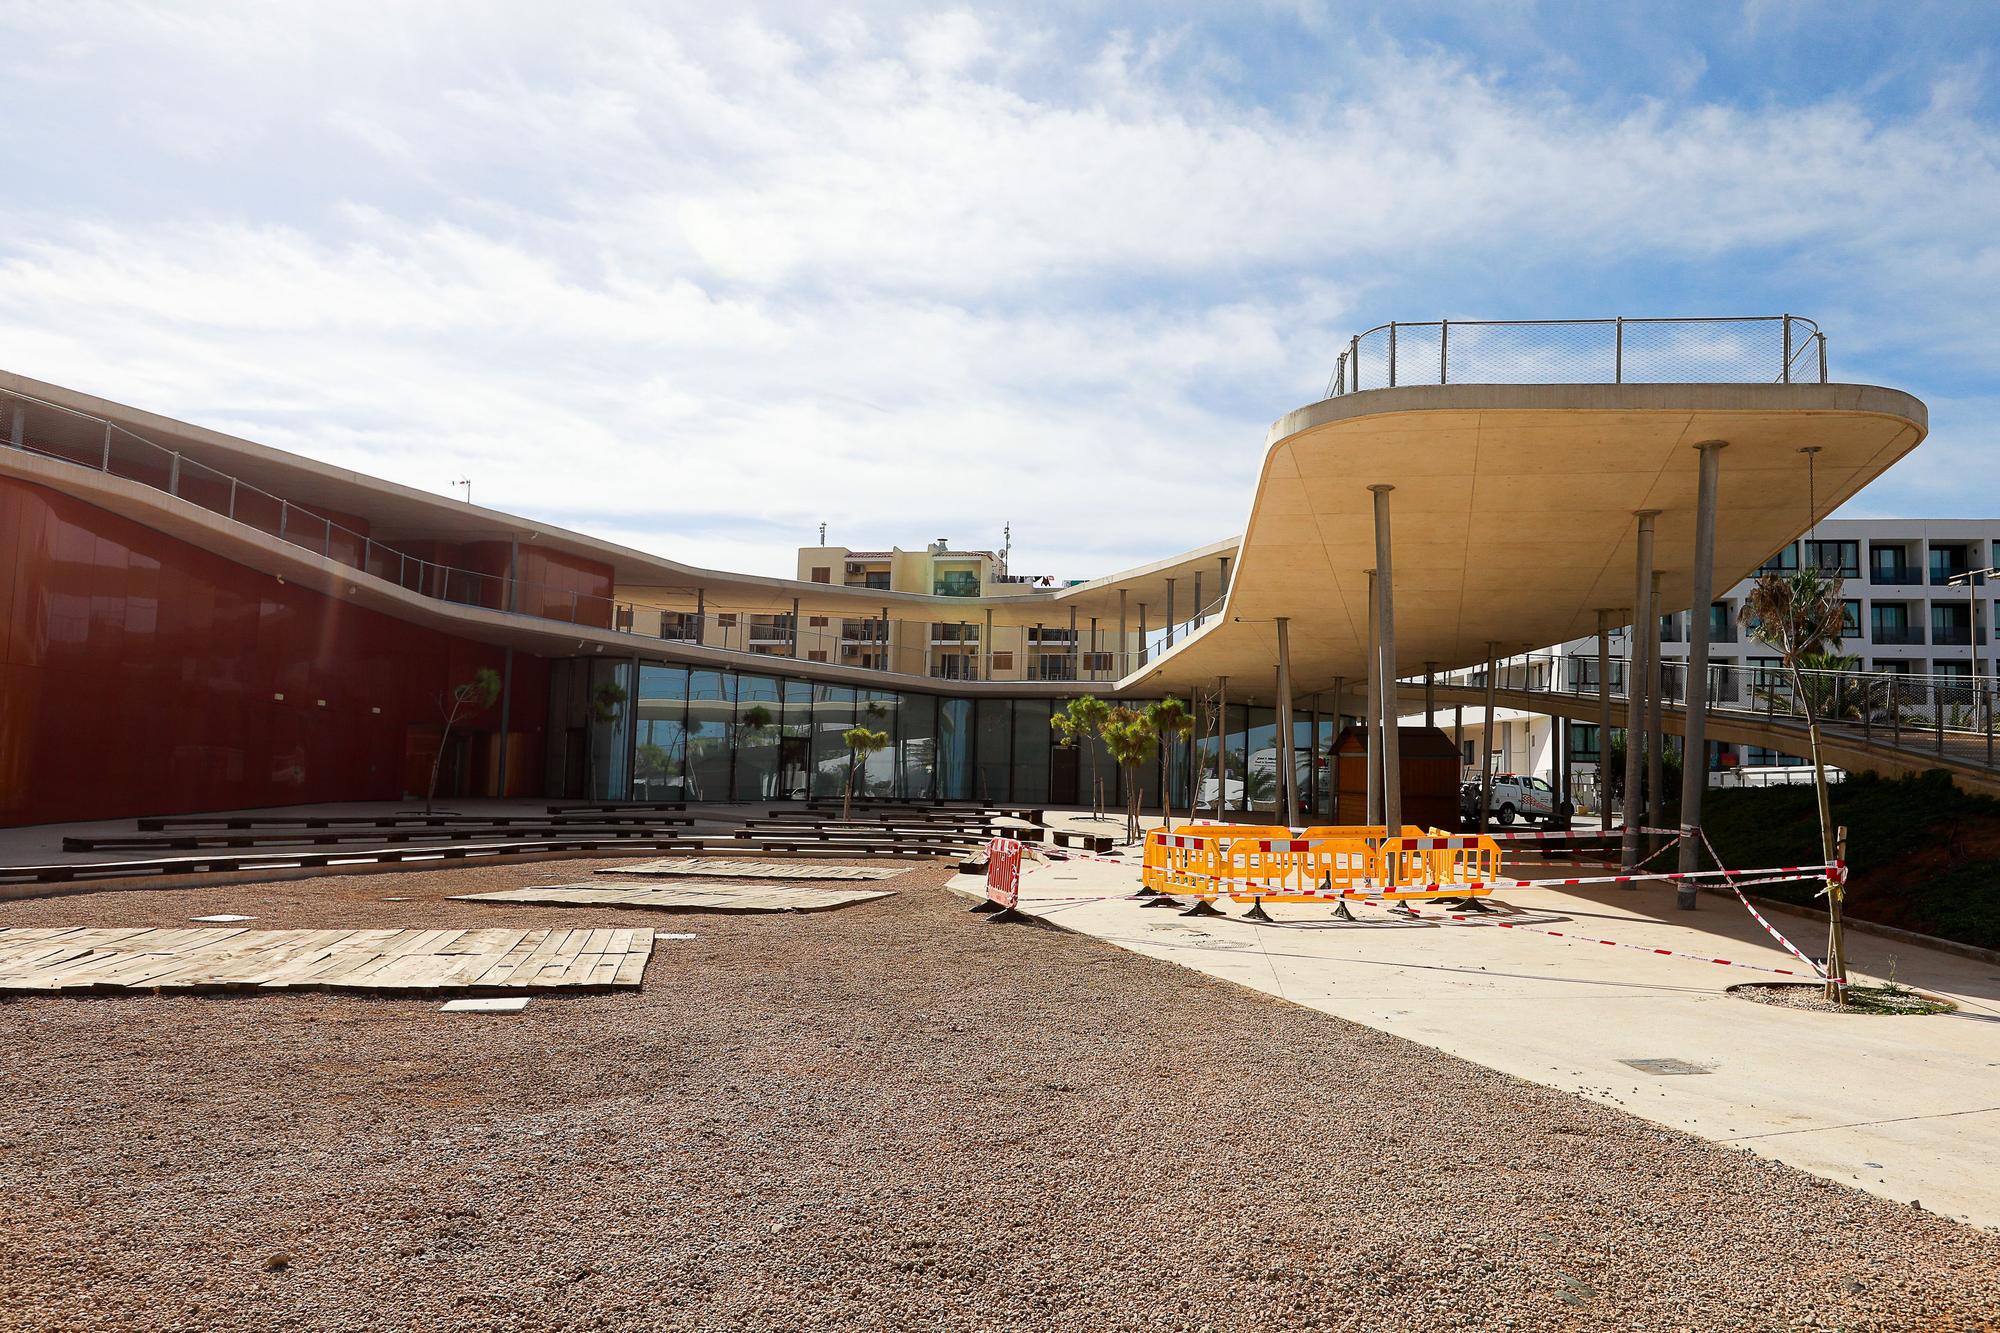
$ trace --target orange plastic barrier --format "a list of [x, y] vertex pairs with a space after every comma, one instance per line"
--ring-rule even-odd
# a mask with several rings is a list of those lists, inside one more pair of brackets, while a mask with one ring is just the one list
[[1149, 833], [1142, 862], [1142, 883], [1160, 892], [1211, 901], [1226, 896], [1240, 902], [1315, 902], [1335, 895], [1383, 900], [1402, 900], [1485, 895], [1486, 889], [1438, 889], [1433, 885], [1479, 883], [1503, 877], [1501, 844], [1487, 836], [1449, 834], [1407, 825], [1393, 838], [1384, 826], [1317, 826], [1297, 831], [1275, 826], [1185, 825], [1172, 834]]

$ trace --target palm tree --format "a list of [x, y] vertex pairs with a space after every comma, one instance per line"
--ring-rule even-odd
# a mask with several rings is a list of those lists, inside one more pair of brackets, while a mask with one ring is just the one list
[[[1818, 569], [1809, 567], [1786, 574], [1766, 574], [1755, 582], [1739, 611], [1739, 621], [1752, 636], [1775, 650], [1790, 676], [1797, 701], [1804, 711], [1813, 766], [1824, 861], [1832, 865], [1837, 853], [1826, 772], [1821, 750], [1819, 709], [1825, 689], [1807, 687], [1803, 675], [1809, 659], [1825, 655], [1841, 636], [1844, 620], [1840, 579], [1824, 577]], [[1828, 871], [1823, 892], [1828, 899], [1829, 923], [1826, 999], [1838, 1003], [1845, 1003], [1845, 967], [1842, 926], [1843, 886], [1837, 872]]]
[[1881, 711], [1887, 703], [1886, 683], [1862, 674], [1859, 658], [1832, 652], [1811, 652], [1801, 656], [1798, 694], [1787, 697], [1772, 683], [1752, 687], [1752, 697], [1790, 711], [1802, 696], [1809, 699], [1813, 709], [1822, 720], [1860, 722]]
[[858, 768], [864, 756], [879, 752], [891, 742], [887, 731], [876, 731], [864, 726], [857, 726], [842, 733], [842, 739], [851, 753], [843, 796], [842, 820], [851, 818], [851, 803]]
[[1126, 772], [1127, 806], [1127, 822], [1126, 841], [1128, 845], [1139, 840], [1140, 772], [1152, 759], [1158, 738], [1148, 720], [1127, 707], [1119, 706], [1111, 710], [1100, 730], [1100, 734], [1113, 759]]
[[[1100, 696], [1086, 695], [1069, 700], [1064, 708], [1051, 716], [1051, 726], [1059, 734], [1061, 746], [1073, 748], [1082, 743], [1098, 740], [1103, 726], [1111, 710]], [[1093, 820], [1103, 820], [1101, 780], [1098, 771], [1098, 749], [1093, 745], [1089, 752], [1091, 771]]]
[[1143, 719], [1158, 739], [1161, 763], [1163, 828], [1170, 833], [1172, 829], [1171, 788], [1172, 753], [1177, 740], [1190, 734], [1193, 728], [1193, 719], [1183, 702], [1170, 695], [1151, 704], [1144, 710]]

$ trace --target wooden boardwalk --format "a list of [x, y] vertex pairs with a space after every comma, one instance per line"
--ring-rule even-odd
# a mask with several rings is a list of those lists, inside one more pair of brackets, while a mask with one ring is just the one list
[[493, 929], [249, 930], [237, 928], [71, 928], [0, 928], [0, 994], [288, 989], [380, 992], [528, 994], [638, 988], [653, 945], [651, 929]]
[[595, 871], [602, 875], [628, 875], [644, 877], [685, 876], [745, 879], [856, 881], [888, 879], [907, 873], [911, 867], [833, 865], [763, 861], [722, 857], [671, 857]]
[[495, 904], [528, 904], [554, 906], [616, 906], [679, 912], [737, 913], [814, 912], [893, 895], [893, 891], [823, 888], [776, 884], [660, 883], [599, 881], [520, 888], [454, 896], [456, 900]]

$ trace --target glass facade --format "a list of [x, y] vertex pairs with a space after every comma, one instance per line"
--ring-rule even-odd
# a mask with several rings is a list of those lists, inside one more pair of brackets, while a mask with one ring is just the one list
[[[850, 764], [844, 733], [858, 724], [889, 735], [889, 744], [863, 761], [857, 772], [856, 794], [912, 800], [972, 800], [1040, 804], [1052, 800], [1057, 738], [1049, 722], [1061, 699], [967, 698], [873, 689], [754, 673], [653, 664], [639, 666], [633, 692], [631, 662], [588, 662], [592, 683], [611, 682], [627, 690], [632, 701], [590, 725], [590, 763], [598, 799], [766, 802], [840, 797]], [[1123, 800], [1123, 779], [1095, 740], [1074, 761], [1081, 778], [1075, 802], [1087, 805], [1090, 756], [1100, 763], [1107, 805]], [[1185, 741], [1172, 756], [1177, 805], [1186, 809], [1191, 768]], [[1160, 775], [1157, 761], [1140, 774], [1144, 802], [1157, 805]]]

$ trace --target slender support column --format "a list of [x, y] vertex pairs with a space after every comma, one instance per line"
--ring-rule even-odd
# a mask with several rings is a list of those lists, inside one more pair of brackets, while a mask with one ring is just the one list
[[695, 614], [695, 627], [694, 642], [699, 644], [705, 641], [705, 589], [697, 588], [697, 604]]
[[[1698, 487], [1686, 691], [1678, 869], [1685, 874], [1699, 869], [1699, 835], [1708, 776], [1705, 731], [1708, 693], [1711, 606], [1713, 601], [1714, 551], [1719, 482], [1719, 457], [1725, 441], [1707, 441], [1694, 446], [1698, 453]], [[1684, 910], [1695, 910], [1699, 892], [1689, 881], [1681, 881], [1678, 891], [1678, 906]]]
[[1276, 622], [1277, 658], [1277, 722], [1280, 739], [1278, 750], [1278, 765], [1285, 795], [1284, 808], [1287, 827], [1299, 827], [1299, 806], [1296, 778], [1295, 743], [1292, 713], [1292, 681], [1289, 662], [1288, 633], [1288, 619], [1280, 616]]
[[1072, 604], [1069, 614], [1068, 639], [1069, 679], [1073, 681], [1080, 679], [1079, 646], [1077, 634], [1077, 610]]
[[1166, 583], [1165, 647], [1171, 648], [1173, 644], [1175, 621], [1175, 578], [1167, 578]]
[[1193, 608], [1192, 617], [1194, 626], [1199, 627], [1202, 623], [1203, 602], [1202, 597], [1202, 574], [1197, 570], [1193, 576]]
[[1600, 828], [1609, 828], [1613, 816], [1609, 805], [1612, 711], [1609, 684], [1609, 610], [1599, 609], [1597, 613], [1597, 661], [1598, 743], [1597, 781], [1598, 789], [1598, 812]]
[[1218, 597], [1226, 597], [1229, 587], [1231, 558], [1223, 555], [1219, 560]]
[[1485, 719], [1480, 759], [1479, 788], [1478, 832], [1484, 834], [1491, 824], [1491, 783], [1497, 731], [1497, 642], [1488, 641], [1487, 648], [1485, 706]]
[[1654, 523], [1658, 510], [1636, 511], [1635, 591], [1628, 660], [1628, 700], [1624, 776], [1624, 831], [1622, 843], [1622, 860], [1626, 870], [1636, 868], [1639, 860], [1639, 830], [1644, 824], [1641, 756], [1647, 724], [1646, 683], [1643, 645], [1651, 638], [1644, 627], [1655, 617], [1651, 599], [1652, 584]]
[[1099, 660], [1099, 642], [1098, 617], [1093, 615], [1090, 619], [1089, 644], [1088, 652], [1093, 664], [1089, 673], [1092, 680], [1100, 679]]
[[1139, 638], [1138, 659], [1139, 665], [1144, 666], [1149, 660], [1149, 651], [1147, 643], [1147, 603], [1138, 603], [1138, 634]]
[[1453, 741], [1456, 754], [1462, 768], [1464, 764], [1463, 755], [1463, 705], [1454, 705], [1454, 724]]
[[1306, 795], [1304, 805], [1306, 811], [1316, 815], [1320, 808], [1320, 766], [1319, 762], [1321, 729], [1321, 696], [1316, 693], [1313, 697], [1309, 715], [1309, 735]]
[[1435, 726], [1436, 699], [1436, 662], [1425, 662], [1424, 724], [1427, 729]]
[[1374, 570], [1367, 572], [1367, 648], [1366, 713], [1364, 720], [1366, 771], [1366, 822], [1370, 825], [1382, 825], [1383, 809], [1380, 657], [1377, 620], [1378, 602]]
[[983, 679], [993, 679], [993, 660], [994, 644], [993, 611], [989, 606], [985, 611], [982, 644], [982, 648], [985, 658], [985, 673]]
[[1343, 702], [1345, 681], [1343, 677], [1335, 677], [1334, 692], [1333, 720], [1334, 742], [1328, 752], [1328, 764], [1326, 812], [1330, 823], [1341, 823], [1339, 805], [1340, 794], [1341, 758], [1337, 748], [1342, 726]]
[[1227, 745], [1229, 734], [1229, 724], [1227, 694], [1228, 677], [1224, 675], [1218, 678], [1218, 783], [1215, 806], [1216, 819], [1221, 822], [1227, 799]]
[[[514, 650], [510, 647], [503, 651], [502, 682], [500, 705], [500, 725], [498, 741], [498, 769], [495, 796], [503, 799], [508, 796], [510, 716], [511, 712], [511, 690]], [[635, 679], [632, 708], [636, 709], [638, 691]]]
[[[1665, 827], [1664, 782], [1664, 736], [1662, 724], [1662, 707], [1665, 681], [1660, 638], [1661, 576], [1657, 571], [1652, 575], [1651, 592], [1653, 614], [1648, 621], [1647, 664], [1648, 668], [1647, 749], [1647, 827], [1657, 829]], [[1660, 846], [1649, 837], [1646, 844], [1649, 854]]]
[[1128, 635], [1127, 606], [1127, 589], [1121, 587], [1119, 591], [1118, 616], [1118, 658], [1114, 675], [1121, 677], [1129, 673], [1133, 668], [1133, 656]]
[[790, 655], [795, 661], [799, 656], [799, 632], [800, 628], [799, 617], [800, 599], [794, 598], [792, 602], [792, 607], [790, 627]]
[[1369, 486], [1374, 498], [1379, 640], [1384, 745], [1383, 754], [1384, 814], [1387, 827], [1395, 834], [1402, 829], [1400, 769], [1400, 703], [1397, 692], [1397, 665], [1395, 644], [1391, 525], [1389, 494], [1395, 487], [1384, 484]]

